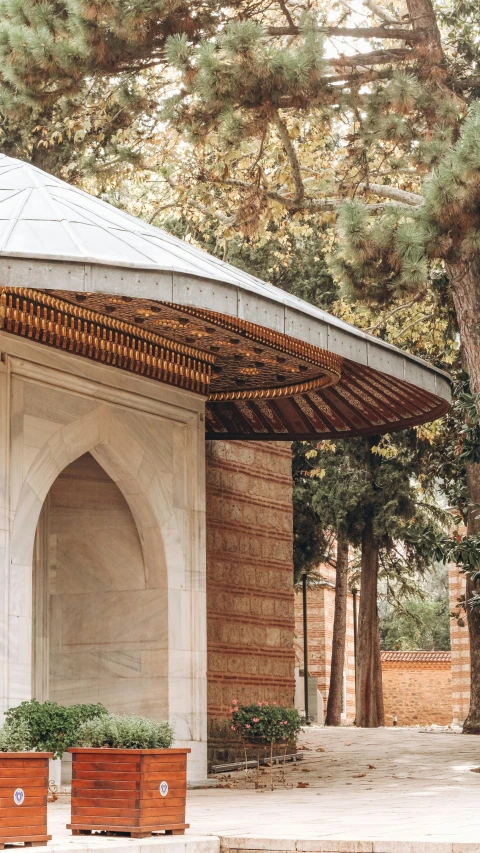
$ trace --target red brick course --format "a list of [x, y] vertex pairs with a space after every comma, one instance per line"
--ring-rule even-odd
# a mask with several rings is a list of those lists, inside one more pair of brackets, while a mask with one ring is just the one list
[[209, 754], [211, 760], [228, 760], [239, 753], [238, 744], [229, 726], [232, 699], [244, 702], [263, 700], [292, 705], [294, 696], [293, 532], [291, 453], [290, 442], [207, 442], [207, 601]]
[[470, 650], [467, 617], [464, 611], [459, 608], [459, 598], [463, 599], [465, 595], [465, 575], [461, 574], [456, 565], [449, 565], [449, 583], [450, 609], [452, 613], [457, 613], [464, 625], [459, 625], [457, 619], [452, 619], [450, 625], [451, 650], [452, 688], [452, 699], [453, 723], [462, 725], [468, 713], [470, 697]]

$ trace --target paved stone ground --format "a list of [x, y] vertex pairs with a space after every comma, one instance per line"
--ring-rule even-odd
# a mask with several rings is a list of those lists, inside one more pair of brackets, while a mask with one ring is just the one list
[[[305, 760], [288, 766], [287, 777], [288, 788], [279, 787], [274, 790], [245, 788], [243, 773], [220, 776], [220, 785], [232, 786], [189, 791], [187, 817], [191, 827], [189, 834], [197, 837], [210, 835], [229, 837], [230, 847], [248, 846], [247, 841], [237, 844], [232, 839], [334, 839], [350, 841], [403, 841], [446, 842], [460, 845], [476, 842], [480, 853], [480, 773], [471, 772], [472, 767], [480, 767], [480, 738], [447, 731], [425, 732], [413, 729], [360, 730], [351, 728], [331, 729], [313, 727], [302, 734], [299, 746], [304, 750]], [[51, 810], [51, 829], [57, 842], [67, 842], [68, 832], [63, 828], [68, 818], [68, 806], [56, 803]], [[92, 847], [92, 840], [75, 839], [75, 846]], [[101, 846], [107, 846], [114, 839], [104, 839]], [[281, 850], [281, 846], [271, 843], [271, 850]], [[122, 848], [129, 845], [128, 839], [122, 839]], [[268, 772], [260, 781], [268, 783]]]

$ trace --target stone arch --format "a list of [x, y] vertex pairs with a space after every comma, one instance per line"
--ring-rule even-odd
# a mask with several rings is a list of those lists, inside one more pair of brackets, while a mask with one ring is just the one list
[[128, 414], [99, 405], [86, 415], [71, 422], [53, 435], [38, 453], [24, 480], [17, 503], [11, 537], [11, 563], [31, 567], [35, 535], [42, 506], [54, 481], [67, 466], [88, 451], [117, 485], [128, 503], [137, 527], [144, 555], [147, 586], [168, 587], [168, 572], [173, 569], [180, 539], [173, 507], [148, 451], [128, 424]]
[[[63, 405], [56, 393], [46, 400], [44, 407], [58, 409], [64, 419], [73, 410], [83, 412], [62, 426], [56, 416], [49, 419], [45, 428], [57, 427], [42, 444], [25, 474], [21, 464], [33, 447], [25, 440], [25, 425], [13, 432], [9, 455], [10, 479], [5, 485], [10, 501], [10, 519], [6, 551], [5, 575], [7, 588], [4, 631], [7, 664], [0, 680], [0, 697], [6, 709], [32, 696], [32, 583], [35, 537], [46, 496], [59, 475], [73, 462], [89, 452], [119, 489], [128, 506], [137, 529], [144, 559], [145, 588], [152, 596], [138, 596], [133, 615], [146, 613], [139, 598], [144, 598], [149, 608], [149, 637], [131, 640], [137, 644], [140, 677], [120, 688], [127, 697], [132, 697], [131, 710], [150, 716], [168, 716], [174, 727], [178, 743], [192, 748], [189, 770], [191, 780], [206, 777], [206, 623], [203, 425], [197, 415], [196, 400], [192, 397], [192, 410], [171, 405], [144, 409], [128, 403], [98, 400], [82, 394], [81, 406]], [[143, 680], [143, 693], [139, 694], [138, 680]], [[40, 428], [35, 435], [36, 440], [43, 434]]]

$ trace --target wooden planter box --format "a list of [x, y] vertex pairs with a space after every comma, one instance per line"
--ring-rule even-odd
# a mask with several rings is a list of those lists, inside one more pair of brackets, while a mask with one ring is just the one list
[[47, 833], [47, 802], [49, 775], [49, 758], [53, 757], [53, 753], [41, 753], [0, 752], [0, 850], [5, 844], [24, 842], [26, 846], [38, 845], [45, 846], [51, 838]]
[[72, 758], [72, 778], [71, 823], [67, 825], [74, 835], [97, 831], [126, 833], [136, 838], [146, 837], [155, 832], [164, 831], [168, 834], [183, 834], [188, 825], [185, 821], [187, 755], [191, 749], [149, 749], [71, 748]]

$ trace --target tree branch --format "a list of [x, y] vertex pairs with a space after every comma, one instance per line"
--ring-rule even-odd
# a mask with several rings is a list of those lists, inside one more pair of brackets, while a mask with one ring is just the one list
[[247, 190], [251, 193], [256, 193], [264, 197], [277, 202], [287, 209], [295, 212], [304, 211], [311, 211], [334, 210], [338, 208], [342, 201], [338, 198], [314, 199], [306, 198], [299, 202], [296, 198], [282, 195], [281, 193], [260, 186], [236, 179], [220, 179], [213, 176], [211, 178], [213, 183], [234, 187]]
[[156, 218], [158, 214], [167, 209], [175, 208], [181, 205], [179, 202], [174, 202], [162, 205], [156, 208], [151, 216], [149, 218], [147, 223], [152, 224]]
[[397, 306], [389, 312], [375, 325], [366, 329], [366, 332], [372, 333], [380, 328], [393, 316], [399, 312], [407, 309], [416, 303], [420, 301], [425, 296], [426, 292], [424, 289], [423, 291], [407, 302]]
[[289, 161], [292, 175], [296, 191], [295, 200], [300, 203], [305, 195], [305, 190], [301, 175], [301, 169], [299, 160], [291, 139], [289, 135], [287, 125], [278, 112], [276, 112], [275, 119], [276, 127]]
[[408, 60], [415, 55], [414, 51], [406, 47], [398, 48], [384, 49], [363, 54], [359, 53], [355, 55], [351, 56], [342, 55], [341, 57], [328, 59], [329, 65], [338, 68], [359, 66], [364, 67], [390, 63], [400, 60]]
[[279, 0], [279, 5], [287, 20], [291, 29], [295, 29], [295, 25], [285, 0]]
[[433, 313], [429, 314], [422, 315], [410, 323], [398, 334], [392, 339], [391, 344], [404, 334], [408, 330], [412, 327], [416, 325], [417, 323], [422, 322], [428, 319], [431, 319], [434, 315]]
[[387, 185], [379, 185], [375, 183], [370, 183], [368, 184], [362, 183], [358, 185], [368, 194], [372, 193], [372, 194], [400, 202], [408, 206], [417, 207], [422, 204], [424, 200], [422, 195], [415, 193], [406, 191]]
[[[423, 41], [425, 37], [422, 30], [415, 31], [410, 29], [400, 28], [395, 29], [383, 26], [373, 27], [355, 27], [329, 26], [319, 26], [317, 31], [323, 33], [328, 36], [335, 36], [368, 39], [372, 38], [381, 39], [403, 40], [409, 42], [419, 42]], [[297, 25], [282, 27], [267, 27], [266, 32], [269, 36], [278, 37], [292, 35], [299, 35], [300, 31]]]
[[377, 4], [374, 0], [362, 0], [362, 4], [371, 11], [379, 18], [389, 23], [395, 24], [396, 23], [400, 23], [389, 11], [384, 9]]
[[[197, 210], [206, 216], [215, 216], [223, 225], [232, 225], [236, 219], [234, 215], [229, 216], [218, 210], [211, 211], [208, 207], [204, 205], [200, 202], [189, 197], [189, 200], [185, 203], [185, 207], [189, 207]], [[148, 222], [152, 223], [156, 217], [162, 210], [175, 205], [166, 204], [168, 205], [163, 205], [156, 209]], [[177, 185], [171, 176], [166, 178], [167, 183], [174, 189], [179, 190]], [[181, 206], [182, 202], [178, 202], [178, 206]]]
[[453, 87], [463, 90], [470, 88], [475, 88], [480, 87], [480, 76], [475, 76], [460, 78], [452, 81]]
[[[231, 178], [227, 179], [219, 179], [212, 176], [211, 179], [213, 183], [235, 187], [249, 192], [258, 194], [280, 204], [288, 210], [297, 212], [304, 211], [317, 212], [338, 209], [344, 200], [342, 197], [330, 197], [322, 199], [317, 199], [305, 196], [305, 188], [301, 178], [302, 195], [289, 196], [277, 191], [241, 180]], [[416, 196], [423, 203], [423, 198], [415, 194], [396, 189], [388, 186], [370, 185], [370, 190], [393, 200], [367, 206], [370, 211], [402, 207], [411, 210], [413, 205], [412, 199]], [[294, 155], [300, 171], [301, 169], [295, 150]], [[404, 195], [410, 198], [408, 202], [404, 200]], [[366, 189], [366, 185], [358, 184]], [[220, 218], [219, 211], [216, 216]], [[209, 212], [206, 207], [205, 211]]]

